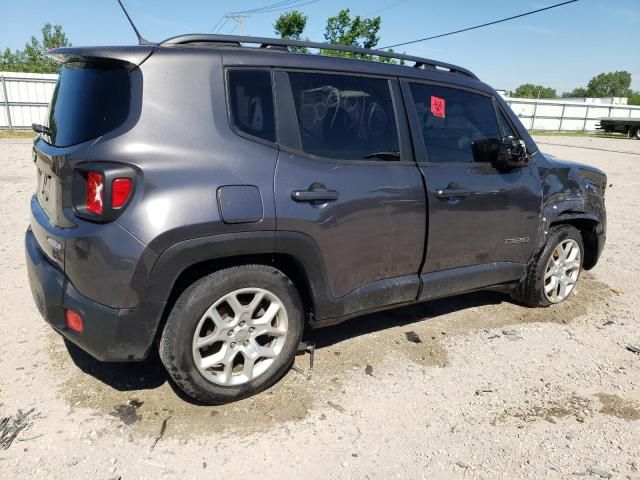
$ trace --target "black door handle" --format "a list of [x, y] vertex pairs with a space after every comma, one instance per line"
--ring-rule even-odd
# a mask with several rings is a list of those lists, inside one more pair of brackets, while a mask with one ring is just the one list
[[464, 197], [468, 196], [472, 193], [470, 191], [463, 189], [438, 189], [434, 192], [438, 198]]
[[291, 193], [292, 199], [297, 202], [306, 202], [325, 201], [323, 202], [333, 201], [337, 200], [339, 196], [338, 192], [334, 190], [296, 190]]

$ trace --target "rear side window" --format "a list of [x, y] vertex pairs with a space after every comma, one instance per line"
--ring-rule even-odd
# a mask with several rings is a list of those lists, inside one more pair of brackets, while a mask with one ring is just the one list
[[299, 128], [302, 149], [305, 153], [322, 157], [349, 160], [379, 160], [383, 161], [399, 159], [399, 151], [397, 131], [393, 104], [388, 80], [381, 79], [329, 74], [295, 72], [289, 75]]
[[492, 99], [486, 96], [459, 89], [421, 84], [410, 84], [414, 103], [420, 121], [429, 161], [438, 163], [455, 162], [490, 162], [497, 152], [502, 137]]
[[274, 113], [274, 106], [272, 89], [271, 74], [266, 70], [232, 69], [228, 73], [228, 84], [231, 121], [237, 130], [246, 134], [271, 142], [275, 143], [276, 139]]
[[98, 137], [114, 129], [124, 123], [129, 113], [130, 97], [130, 76], [127, 68], [116, 66], [106, 66], [79, 64], [66, 64], [62, 69], [52, 97], [47, 124], [52, 133], [46, 139], [52, 144], [60, 147], [74, 145]]

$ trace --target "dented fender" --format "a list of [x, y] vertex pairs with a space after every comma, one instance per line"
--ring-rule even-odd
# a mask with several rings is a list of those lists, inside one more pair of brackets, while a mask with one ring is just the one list
[[602, 250], [606, 236], [606, 220], [605, 195], [607, 184], [607, 178], [604, 172], [592, 166], [559, 160], [549, 154], [541, 154], [537, 160], [543, 192], [543, 203], [541, 211], [541, 217], [538, 250], [543, 247], [547, 240], [549, 229], [555, 224], [564, 223], [573, 224], [579, 227], [583, 236], [591, 234], [594, 238], [584, 239], [597, 242], [597, 252], [589, 268], [595, 264]]

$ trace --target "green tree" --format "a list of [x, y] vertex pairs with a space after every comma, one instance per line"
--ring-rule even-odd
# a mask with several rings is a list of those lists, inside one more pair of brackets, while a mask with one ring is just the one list
[[[358, 16], [351, 18], [349, 9], [342, 9], [336, 16], [330, 17], [327, 21], [326, 30], [324, 36], [326, 41], [331, 44], [367, 48], [374, 48], [377, 44], [379, 40], [378, 34], [381, 24], [381, 17], [376, 17], [369, 19]], [[346, 56], [351, 55], [343, 55], [348, 52], [334, 52], [335, 55]]]
[[578, 87], [569, 92], [564, 92], [562, 95], [563, 98], [579, 98], [586, 97], [587, 95], [587, 89], [582, 87]]
[[544, 98], [542, 99], [557, 98], [556, 90], [552, 88], [539, 85], [529, 84], [522, 84], [514, 91], [513, 97], [520, 98]]
[[70, 46], [67, 36], [63, 31], [60, 25], [52, 25], [48, 22], [42, 29], [42, 39], [40, 40], [32, 36], [30, 42], [26, 43], [24, 50], [11, 51], [8, 47], [0, 56], [0, 70], [39, 73], [58, 73], [60, 69], [60, 64], [47, 56], [47, 50], [49, 49]]
[[640, 91], [630, 91], [629, 95], [628, 96], [628, 104], [631, 105], [640, 105]]
[[[296, 10], [292, 10], [294, 11], [286, 12], [279, 17], [274, 24], [274, 32], [284, 39], [303, 40], [302, 35], [306, 27], [308, 17], [301, 12]], [[307, 49], [303, 47], [292, 47], [291, 50], [296, 52], [307, 53]]]
[[592, 78], [587, 86], [587, 97], [625, 97], [630, 94], [631, 74], [626, 71], [615, 71], [617, 72], [602, 73]]
[[[359, 16], [351, 17], [349, 9], [343, 9], [335, 16], [328, 18], [324, 37], [327, 42], [334, 45], [340, 45], [371, 49], [375, 48], [379, 41], [378, 33], [381, 26], [381, 17], [363, 18]], [[355, 53], [334, 51], [330, 50], [322, 50], [323, 54], [343, 57], [360, 58], [370, 60], [376, 60], [384, 62], [396, 62], [386, 57], [377, 57]]]
[[[358, 16], [352, 18], [349, 9], [343, 9], [336, 15], [328, 18], [324, 35], [326, 42], [335, 45], [340, 45], [372, 49], [376, 46], [379, 40], [378, 34], [381, 24], [381, 17], [365, 18]], [[281, 15], [274, 24], [274, 31], [282, 38], [301, 40], [308, 18], [301, 12], [295, 10]], [[381, 56], [364, 55], [347, 52], [339, 52], [331, 50], [321, 50], [321, 54], [327, 55], [374, 60], [387, 63], [397, 63], [394, 59]], [[307, 48], [292, 48], [293, 51], [307, 52]], [[394, 52], [390, 48], [389, 52]]]
[[293, 11], [287, 12], [281, 15], [276, 21], [274, 25], [274, 31], [283, 39], [301, 40], [308, 18], [308, 17], [301, 12], [294, 9]]
[[[351, 18], [349, 9], [343, 9], [335, 16], [328, 18], [324, 36], [326, 41], [331, 44], [349, 46], [370, 49], [374, 49], [377, 45], [379, 41], [378, 33], [381, 27], [381, 17], [365, 18], [358, 16]], [[395, 59], [382, 56], [375, 56], [346, 52], [341, 52], [326, 50], [321, 53], [328, 55], [375, 60], [385, 63], [397, 63]], [[388, 51], [393, 53], [393, 48]], [[400, 63], [405, 64], [402, 60]]]

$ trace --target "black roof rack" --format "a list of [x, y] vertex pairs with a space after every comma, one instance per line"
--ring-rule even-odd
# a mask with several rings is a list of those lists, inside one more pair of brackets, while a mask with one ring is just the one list
[[254, 44], [266, 49], [281, 50], [286, 50], [290, 47], [298, 47], [336, 51], [391, 58], [404, 61], [413, 62], [415, 68], [441, 70], [461, 74], [475, 79], [479, 79], [475, 74], [465, 68], [443, 62], [394, 52], [316, 42], [246, 36], [207, 34], [187, 34], [170, 38], [159, 43], [159, 45], [213, 44], [218, 44], [222, 46], [241, 46], [245, 44]]

